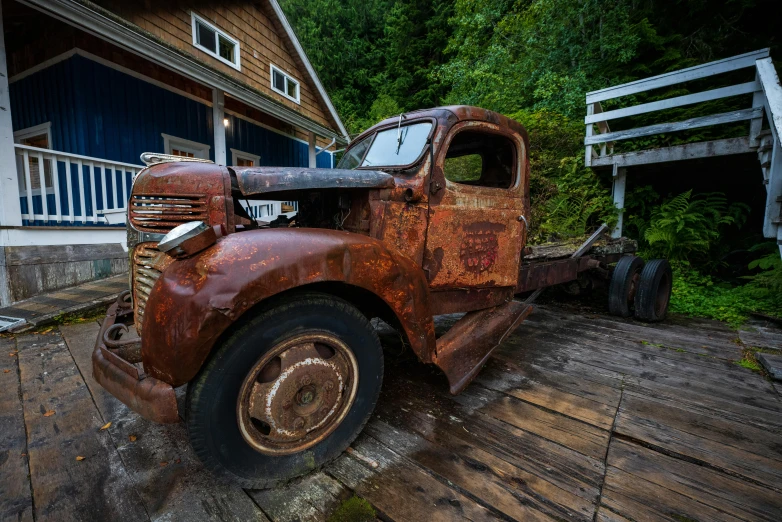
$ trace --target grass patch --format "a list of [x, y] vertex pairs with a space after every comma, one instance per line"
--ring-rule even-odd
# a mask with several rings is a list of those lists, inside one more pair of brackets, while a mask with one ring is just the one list
[[782, 293], [768, 287], [764, 287], [752, 281], [742, 286], [732, 286], [715, 280], [708, 275], [701, 274], [686, 263], [673, 263], [673, 286], [669, 311], [690, 316], [707, 318], [725, 322], [737, 330], [748, 318], [751, 313], [761, 313], [773, 318], [779, 317], [782, 309]]
[[737, 360], [738, 365], [747, 369], [757, 372], [761, 372], [761, 367], [755, 358], [754, 355], [750, 356], [746, 356], [738, 362]]
[[364, 499], [354, 495], [340, 504], [334, 512], [328, 517], [327, 522], [372, 522], [376, 520], [376, 513], [373, 507]]

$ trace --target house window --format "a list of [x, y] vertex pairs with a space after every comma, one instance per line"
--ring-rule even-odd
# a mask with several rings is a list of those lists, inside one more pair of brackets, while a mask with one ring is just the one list
[[230, 66], [240, 71], [240, 51], [239, 42], [235, 39], [209, 22], [194, 13], [191, 13], [192, 25], [193, 45], [198, 48]]
[[161, 133], [164, 143], [164, 150], [166, 154], [192, 158], [209, 159], [209, 154], [210, 146], [208, 145]]
[[240, 151], [232, 148], [231, 150], [232, 154], [232, 165], [240, 167], [250, 167], [259, 166], [260, 162], [260, 156]]
[[[38, 148], [47, 149], [51, 149], [51, 123], [48, 122], [43, 124], [31, 127], [14, 132], [14, 142], [20, 144]], [[30, 175], [30, 183], [34, 194], [39, 194], [41, 186], [40, 179], [40, 169], [39, 160], [36, 154], [31, 151], [28, 156], [28, 160]], [[51, 160], [44, 160], [43, 164], [44, 172], [44, 181], [47, 188], [53, 187], [51, 164]], [[23, 174], [18, 176], [19, 189], [21, 193], [26, 194], [26, 178]], [[17, 154], [17, 172], [24, 173], [23, 160], [23, 156]]]
[[272, 64], [270, 64], [271, 86], [274, 91], [297, 103], [300, 103], [299, 82]]

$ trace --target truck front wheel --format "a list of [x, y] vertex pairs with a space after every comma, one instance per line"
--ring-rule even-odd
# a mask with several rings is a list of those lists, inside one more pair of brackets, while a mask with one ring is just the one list
[[383, 357], [378, 337], [366, 317], [348, 302], [325, 294], [302, 294], [285, 299], [251, 320], [225, 340], [216, 350], [189, 387], [186, 404], [186, 420], [191, 443], [197, 455], [212, 472], [248, 488], [271, 487], [316, 469], [340, 455], [358, 435], [374, 409], [382, 385]]

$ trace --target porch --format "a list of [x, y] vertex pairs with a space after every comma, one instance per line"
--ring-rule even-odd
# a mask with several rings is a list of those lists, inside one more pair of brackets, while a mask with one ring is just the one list
[[[143, 167], [138, 158], [142, 152], [157, 152], [210, 159], [220, 164], [333, 168], [333, 154], [326, 147], [347, 140], [341, 132], [302, 115], [212, 71], [203, 63], [194, 64], [166, 48], [139, 29], [129, 34], [126, 25], [77, 1], [48, 2], [1, 0], [0, 5], [0, 171], [3, 191], [0, 195], [0, 306], [45, 292], [127, 271], [125, 219], [133, 178]], [[257, 219], [269, 220], [296, 210], [296, 202], [255, 201], [241, 204]]]

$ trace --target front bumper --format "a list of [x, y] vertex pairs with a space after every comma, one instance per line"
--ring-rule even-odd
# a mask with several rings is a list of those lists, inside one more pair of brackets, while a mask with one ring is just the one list
[[98, 335], [92, 358], [94, 378], [101, 386], [131, 409], [145, 418], [158, 423], [177, 423], [180, 419], [174, 390], [172, 386], [158, 379], [146, 375], [136, 366], [121, 356], [127, 348], [110, 348], [107, 343], [118, 346], [119, 342], [106, 341], [106, 333], [116, 324], [126, 324], [132, 321], [133, 312], [128, 302], [124, 300], [125, 295], [121, 295], [109, 308]]

